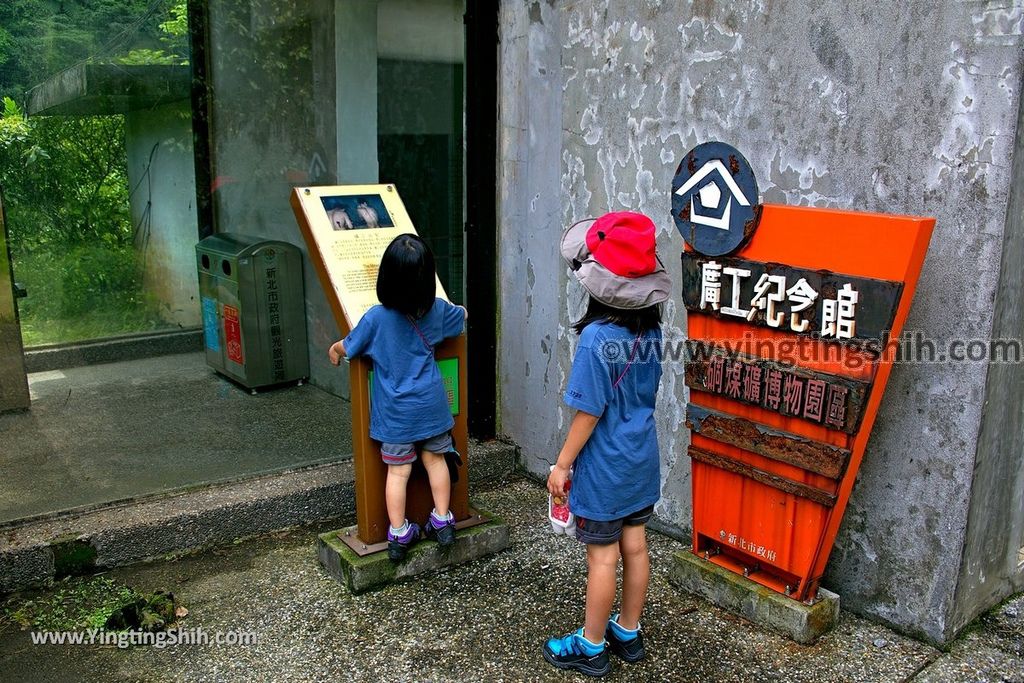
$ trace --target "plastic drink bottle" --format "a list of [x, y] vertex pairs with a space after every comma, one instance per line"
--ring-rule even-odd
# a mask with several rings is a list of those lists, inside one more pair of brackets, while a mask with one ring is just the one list
[[[576, 527], [575, 518], [569, 507], [568, 500], [568, 494], [571, 487], [571, 480], [566, 482], [564, 495], [555, 497], [549, 493], [548, 500], [548, 516], [554, 534], [564, 534], [570, 536], [575, 536]], [[549, 471], [555, 469], [552, 465]]]

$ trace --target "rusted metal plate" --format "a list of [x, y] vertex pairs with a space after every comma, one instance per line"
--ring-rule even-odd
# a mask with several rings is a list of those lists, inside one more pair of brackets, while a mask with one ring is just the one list
[[726, 397], [788, 416], [801, 418], [849, 434], [856, 433], [871, 385], [836, 375], [790, 366], [785, 366], [763, 358], [757, 358], [729, 351], [721, 346], [706, 345], [700, 358], [692, 358], [685, 368], [685, 380], [688, 387]]
[[718, 412], [690, 403], [687, 408], [686, 425], [694, 432], [723, 443], [730, 445], [834, 479], [839, 479], [844, 472], [850, 456], [850, 450], [815, 441], [742, 418]]
[[685, 251], [682, 256], [682, 293], [685, 306], [690, 311], [813, 337], [856, 345], [877, 355], [881, 350], [893, 323], [903, 288], [903, 283], [722, 256], [710, 257]]
[[813, 486], [756, 468], [744, 463], [691, 446], [688, 450], [688, 455], [693, 459], [729, 472], [735, 473], [787, 493], [805, 498], [826, 507], [831, 507], [835, 505], [837, 499], [836, 495]]

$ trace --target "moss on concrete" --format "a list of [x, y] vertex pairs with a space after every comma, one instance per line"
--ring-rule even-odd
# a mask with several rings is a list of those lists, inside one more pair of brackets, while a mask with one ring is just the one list
[[442, 550], [435, 541], [421, 541], [410, 548], [406, 559], [399, 563], [390, 562], [385, 550], [361, 557], [339, 538], [347, 529], [328, 532], [319, 536], [318, 551], [320, 562], [329, 573], [347, 586], [352, 593], [357, 594], [383, 587], [393, 583], [411, 578], [419, 574], [470, 561], [507, 548], [509, 535], [508, 525], [495, 515], [479, 512], [490, 521], [458, 531], [456, 544], [451, 550]]
[[743, 576], [699, 557], [687, 550], [675, 553], [673, 566], [669, 575], [670, 582], [680, 588], [700, 596], [721, 607], [738, 614], [763, 627], [785, 636], [801, 644], [813, 644], [819, 637], [833, 628], [838, 620], [839, 608], [839, 597], [820, 588], [821, 599], [809, 604], [789, 598]]
[[53, 556], [55, 578], [59, 579], [69, 576], [79, 576], [95, 571], [97, 552], [95, 548], [89, 541], [77, 538], [56, 539], [50, 546]]

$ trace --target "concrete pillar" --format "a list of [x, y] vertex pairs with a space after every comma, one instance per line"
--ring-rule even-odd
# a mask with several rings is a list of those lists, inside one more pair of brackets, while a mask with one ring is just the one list
[[25, 370], [21, 335], [14, 296], [12, 276], [2, 202], [0, 200], [0, 413], [29, 408], [29, 392]]
[[161, 306], [161, 315], [165, 321], [183, 327], [196, 327], [201, 324], [194, 248], [198, 240], [194, 162], [188, 100], [184, 100], [156, 108], [129, 112], [126, 116], [125, 136], [129, 187], [134, 190], [130, 204], [132, 225], [137, 227], [136, 247], [140, 264], [144, 264], [144, 288]]
[[338, 184], [372, 184], [378, 182], [377, 139], [377, 0], [336, 0], [334, 17], [335, 27], [335, 42]]

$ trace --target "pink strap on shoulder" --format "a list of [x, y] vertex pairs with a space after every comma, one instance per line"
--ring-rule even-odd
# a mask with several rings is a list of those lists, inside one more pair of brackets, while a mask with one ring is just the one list
[[633, 345], [630, 356], [622, 372], [613, 384], [613, 390], [616, 389], [628, 371], [634, 360], [641, 337], [643, 333], [642, 331], [638, 333]]
[[406, 317], [418, 335], [421, 339], [424, 345], [431, 353], [431, 355], [434, 355], [435, 349], [433, 345], [431, 345], [416, 323], [412, 316], [407, 315]]

